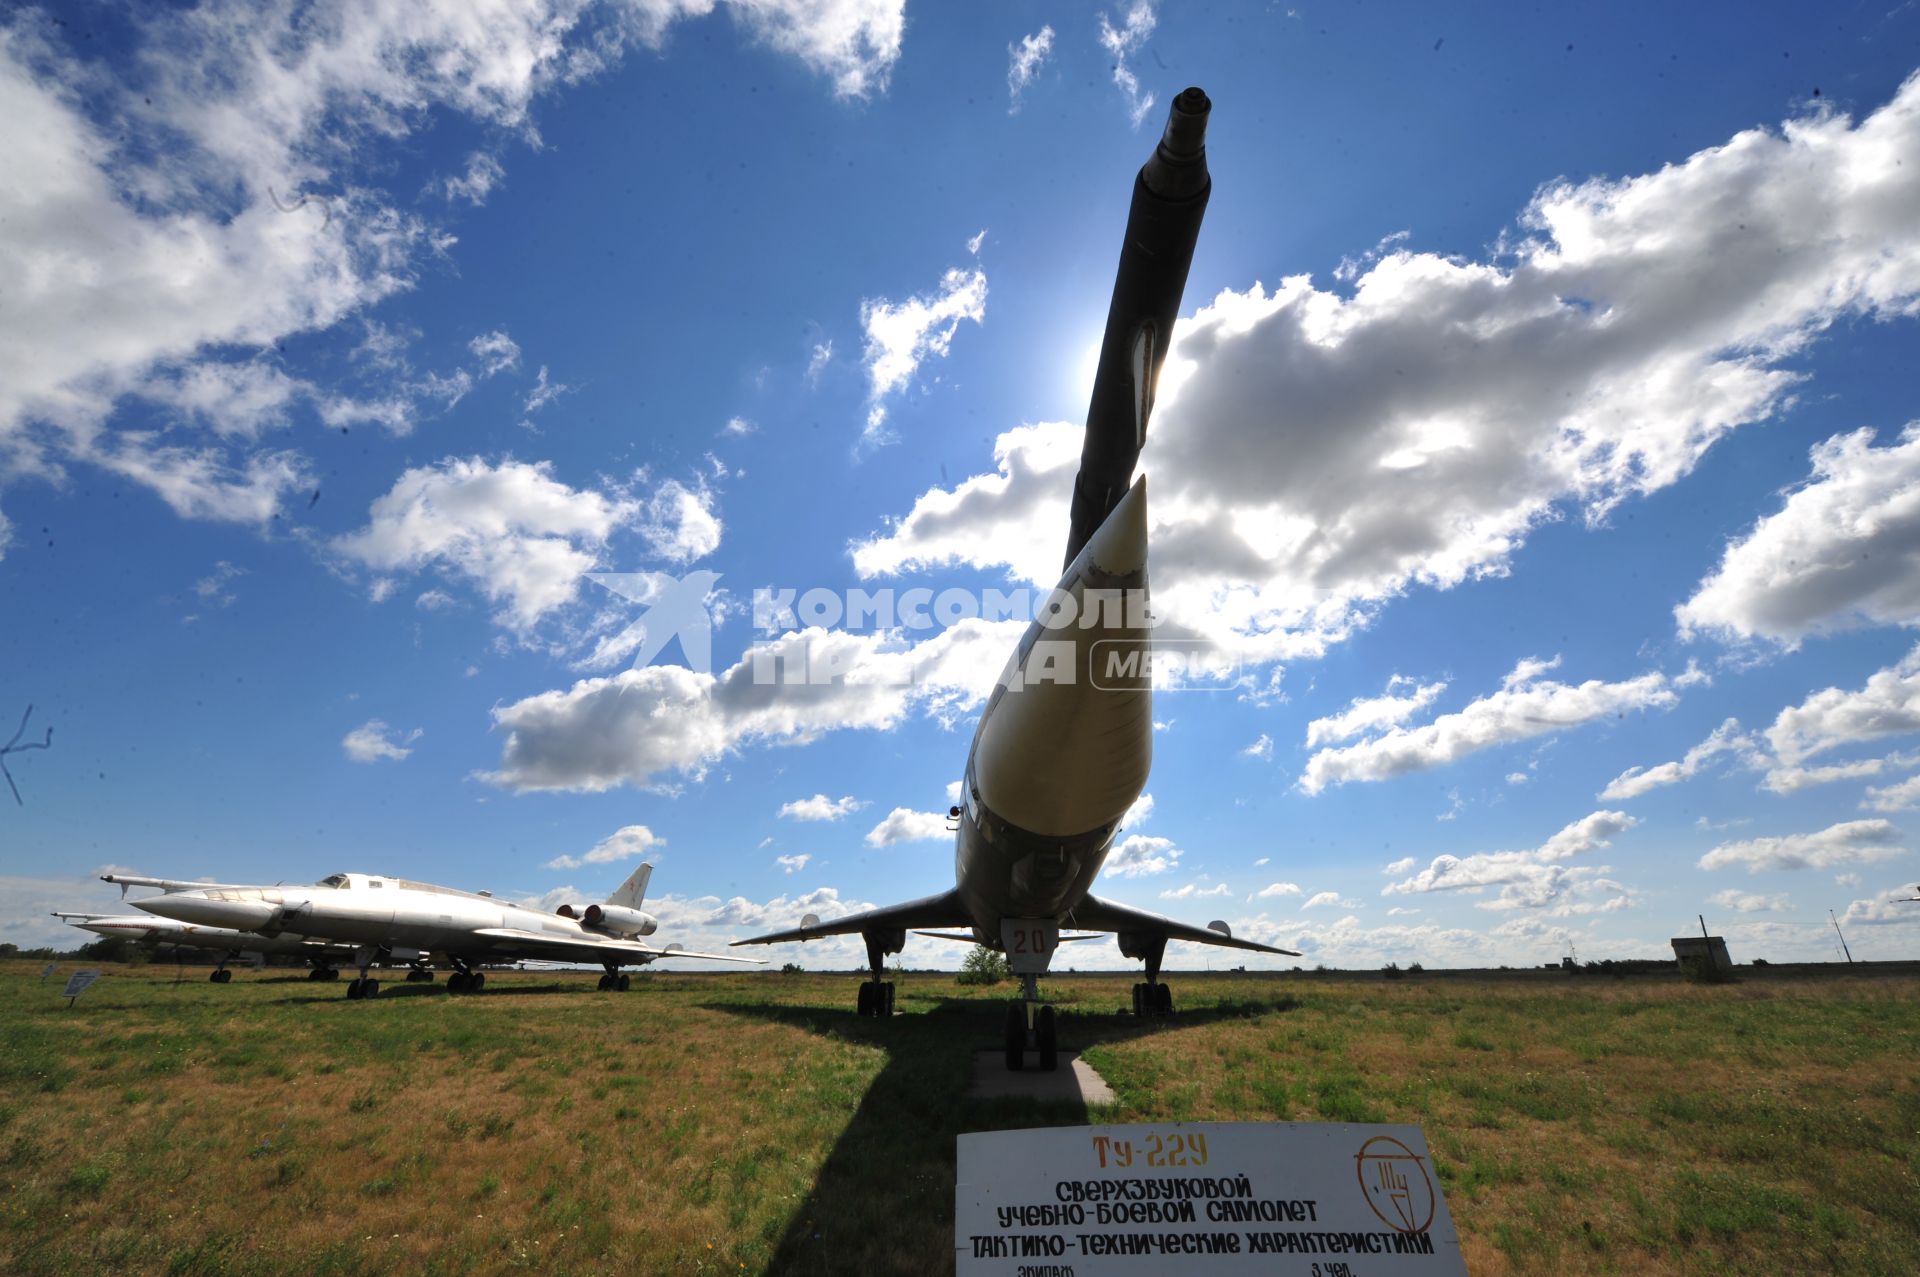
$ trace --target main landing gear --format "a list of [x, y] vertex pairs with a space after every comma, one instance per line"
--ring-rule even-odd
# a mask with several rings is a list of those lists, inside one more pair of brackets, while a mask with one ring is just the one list
[[1123, 933], [1119, 938], [1123, 956], [1142, 959], [1146, 967], [1146, 982], [1133, 984], [1132, 1007], [1134, 1016], [1142, 1018], [1171, 1017], [1174, 1013], [1171, 991], [1159, 978], [1167, 937]]
[[860, 986], [857, 1004], [858, 1015], [862, 1017], [885, 1018], [892, 1016], [895, 1008], [895, 989], [892, 982], [883, 980], [885, 956], [887, 952], [898, 952], [904, 941], [904, 936], [875, 932], [863, 933], [867, 948], [872, 978]]
[[1057, 1018], [1055, 1007], [1037, 1004], [1037, 975], [1028, 974], [1021, 977], [1023, 983], [1022, 1000], [1008, 1005], [1003, 1040], [1003, 1047], [1006, 1067], [1011, 1071], [1021, 1071], [1025, 1066], [1025, 1057], [1030, 1045], [1037, 1053], [1039, 1071], [1052, 1072], [1058, 1069]]
[[625, 992], [629, 991], [631, 975], [610, 967], [600, 979], [597, 986], [599, 991], [610, 991]]
[[437, 975], [430, 967], [422, 966], [413, 966], [408, 972], [406, 979], [408, 983], [431, 983], [435, 981]]
[[447, 980], [447, 989], [450, 994], [460, 994], [479, 991], [485, 987], [485, 973], [463, 963], [455, 962], [455, 971]]
[[375, 960], [379, 957], [381, 950], [376, 946], [369, 945], [360, 948], [356, 961], [359, 974], [348, 986], [346, 993], [348, 1000], [359, 1000], [377, 997], [380, 987], [379, 980], [369, 978], [368, 971]]
[[311, 981], [330, 981], [339, 980], [339, 969], [329, 966], [316, 966], [310, 970], [307, 979]]

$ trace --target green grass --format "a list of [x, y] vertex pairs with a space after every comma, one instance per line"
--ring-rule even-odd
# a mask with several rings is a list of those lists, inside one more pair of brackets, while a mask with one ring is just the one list
[[1096, 1121], [1227, 1120], [1406, 1122], [1425, 1129], [1474, 1273], [1920, 1272], [1920, 992], [1912, 975], [1812, 979], [1774, 972], [1715, 987], [1670, 978], [1257, 976], [1174, 976], [1180, 1016], [1149, 1025], [1120, 1014], [1132, 975], [1049, 980], [1067, 1046], [1083, 1050], [1120, 1097], [1100, 1110], [964, 1099], [973, 1052], [994, 1047], [1007, 988], [965, 989], [946, 976], [904, 976], [891, 1022], [855, 1018], [852, 976], [654, 974], [625, 995], [595, 993], [591, 976], [490, 974], [486, 992], [461, 998], [396, 981], [373, 1003], [281, 973], [242, 973], [224, 987], [150, 968], [113, 968], [70, 1009], [32, 963], [0, 963], [0, 1272], [25, 1275], [104, 1271], [211, 1274], [324, 1273], [948, 1271], [955, 1137], [964, 1131]]

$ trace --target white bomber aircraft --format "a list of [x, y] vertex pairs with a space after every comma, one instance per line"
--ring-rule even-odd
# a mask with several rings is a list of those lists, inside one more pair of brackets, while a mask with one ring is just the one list
[[310, 963], [309, 978], [315, 980], [337, 979], [339, 966], [352, 964], [356, 951], [352, 947], [329, 944], [299, 936], [268, 937], [256, 933], [225, 928], [202, 926], [144, 914], [118, 915], [87, 912], [53, 911], [53, 915], [72, 925], [104, 937], [125, 939], [151, 949], [163, 944], [210, 950], [222, 955], [208, 979], [215, 983], [228, 983], [231, 977], [227, 964], [246, 953], [296, 957]]
[[884, 956], [901, 951], [908, 931], [1002, 949], [1023, 983], [1023, 1002], [1009, 1006], [1004, 1039], [1006, 1065], [1019, 1070], [1031, 1042], [1044, 1070], [1057, 1068], [1057, 1030], [1051, 1005], [1029, 1016], [1037, 985], [1062, 939], [1062, 928], [1115, 933], [1122, 956], [1143, 961], [1147, 980], [1133, 987], [1134, 1012], [1145, 1017], [1172, 1014], [1172, 996], [1158, 976], [1169, 939], [1291, 956], [1293, 951], [1232, 936], [1226, 922], [1194, 926], [1094, 895], [1090, 890], [1129, 808], [1144, 789], [1152, 759], [1152, 655], [1156, 649], [1147, 608], [1148, 513], [1145, 479], [1133, 477], [1210, 188], [1204, 140], [1211, 104], [1203, 91], [1192, 87], [1176, 97], [1163, 139], [1137, 176], [1072, 499], [1065, 570], [1046, 607], [1017, 645], [984, 708], [965, 767], [962, 802], [949, 810], [956, 836], [954, 888], [941, 894], [823, 922], [811, 914], [793, 929], [733, 943], [772, 944], [859, 933], [865, 940], [872, 977], [860, 987], [859, 1014], [890, 1015], [894, 988], [884, 980]]
[[166, 894], [132, 903], [146, 912], [186, 922], [279, 936], [286, 933], [354, 945], [360, 974], [346, 989], [350, 1000], [378, 995], [379, 983], [366, 973], [375, 960], [410, 962], [423, 970], [430, 961], [454, 968], [448, 991], [469, 993], [485, 986], [481, 963], [520, 960], [573, 962], [603, 966], [600, 990], [627, 990], [629, 977], [620, 970], [670, 957], [739, 962], [741, 957], [690, 952], [675, 945], [659, 948], [639, 942], [657, 929], [657, 919], [640, 909], [653, 866], [644, 864], [602, 904], [562, 906], [555, 914], [481, 894], [401, 879], [354, 873], [335, 874], [308, 886], [248, 886], [187, 883], [103, 875], [105, 881], [135, 885], [166, 885]]

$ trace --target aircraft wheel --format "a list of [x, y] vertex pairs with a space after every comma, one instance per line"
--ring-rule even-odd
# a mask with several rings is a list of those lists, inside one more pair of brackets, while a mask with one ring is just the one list
[[309, 971], [308, 979], [315, 982], [327, 979], [331, 969], [323, 968], [314, 968]]
[[327, 981], [337, 981], [340, 977], [340, 973], [338, 968], [326, 968], [323, 979]]
[[1159, 1016], [1172, 1016], [1174, 1012], [1170, 987], [1162, 983], [1150, 986], [1152, 993], [1153, 1013]]
[[434, 973], [428, 970], [420, 968], [411, 968], [406, 977], [407, 982], [413, 983], [430, 982], [434, 981]]
[[615, 986], [618, 991], [624, 993], [629, 991], [630, 987], [631, 977], [629, 973], [620, 973], [615, 980]]
[[208, 978], [210, 982], [218, 984], [222, 982], [222, 977], [225, 973], [220, 970], [215, 970], [210, 973]]
[[359, 1000], [365, 995], [363, 986], [365, 982], [356, 977], [347, 987], [346, 995], [349, 1000]]
[[613, 976], [609, 973], [603, 973], [597, 983], [597, 990], [603, 992], [608, 991], [611, 987]]
[[883, 985], [884, 991], [884, 1008], [881, 1012], [882, 1016], [890, 1017], [894, 1014], [895, 1006], [895, 985], [891, 982], [887, 982]]
[[1035, 1029], [1041, 1070], [1049, 1072], [1056, 1071], [1058, 1066], [1056, 1012], [1052, 1006], [1044, 1006], [1039, 1009]]
[[380, 983], [378, 980], [370, 979], [363, 982], [363, 998], [372, 998], [378, 995], [380, 987]]
[[1132, 987], [1132, 1009], [1135, 1016], [1140, 1017], [1145, 1014], [1143, 1005], [1144, 1001], [1143, 990], [1146, 986], [1142, 983], [1137, 982]]
[[476, 971], [472, 973], [470, 981], [470, 990], [477, 991], [484, 989], [486, 976], [484, 972]]
[[857, 1013], [862, 1019], [874, 1015], [873, 1004], [873, 981], [863, 981], [859, 987], [857, 1002]]
[[469, 989], [470, 977], [465, 973], [457, 971], [447, 980], [447, 989], [450, 994], [463, 994]]
[[1011, 1071], [1019, 1071], [1023, 1068], [1027, 1034], [1026, 1010], [1023, 1003], [1016, 1002], [1009, 1005], [1005, 1025], [1003, 1042], [1006, 1067]]

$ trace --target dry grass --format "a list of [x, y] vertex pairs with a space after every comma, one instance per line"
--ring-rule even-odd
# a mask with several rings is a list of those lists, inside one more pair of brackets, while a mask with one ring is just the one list
[[[590, 977], [492, 974], [484, 994], [449, 999], [439, 986], [391, 985], [375, 1003], [347, 1003], [339, 986], [244, 972], [224, 988], [155, 968], [114, 968], [69, 1011], [34, 963], [0, 965], [0, 1272], [341, 1273], [945, 1271], [950, 1265], [954, 1135], [966, 1130], [1087, 1121], [1076, 1109], [962, 1100], [971, 1051], [994, 1043], [1004, 990], [967, 991], [947, 977], [909, 977], [891, 1023], [855, 1019], [851, 977], [657, 974], [626, 995], [596, 994]], [[1176, 977], [1183, 1014], [1171, 1025], [1143, 1026], [1120, 1014], [1127, 978], [1066, 977], [1048, 986], [1067, 1014], [1064, 1033], [1113, 1083], [1122, 1103], [1094, 1120], [1370, 1120], [1418, 1123], [1426, 1131], [1474, 1272], [1920, 1272], [1920, 982], [1901, 978], [1763, 979], [1707, 988], [1663, 977], [1571, 978], [1541, 973], [1529, 979], [1364, 981], [1306, 976]]]

